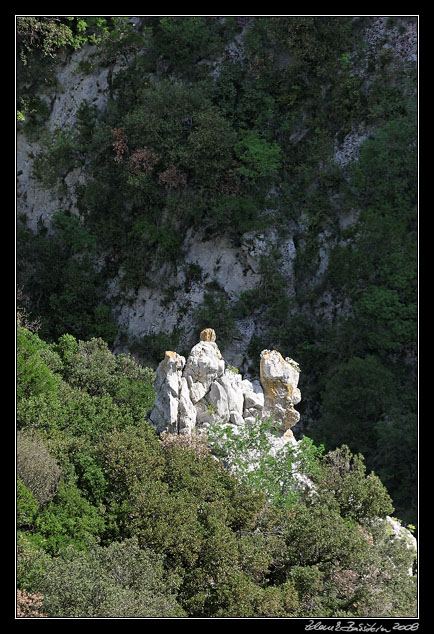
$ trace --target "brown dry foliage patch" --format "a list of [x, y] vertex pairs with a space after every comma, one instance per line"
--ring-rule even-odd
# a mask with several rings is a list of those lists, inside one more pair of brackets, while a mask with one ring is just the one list
[[167, 189], [171, 189], [187, 185], [187, 175], [178, 168], [176, 166], [170, 165], [167, 169], [160, 173], [158, 179], [159, 183]]
[[148, 173], [152, 173], [155, 166], [160, 160], [160, 157], [154, 152], [145, 147], [143, 147], [134, 151], [131, 156], [129, 160], [129, 169], [132, 173], [136, 174], [142, 171], [144, 171]]
[[24, 590], [17, 590], [17, 618], [26, 618], [30, 617], [35, 618], [47, 618], [47, 616], [40, 611], [44, 595], [28, 593]]
[[165, 432], [161, 434], [160, 439], [162, 445], [165, 450], [169, 450], [175, 447], [178, 447], [184, 450], [188, 450], [193, 452], [200, 457], [205, 457], [211, 454], [210, 448], [207, 443], [206, 435], [192, 434], [193, 435], [180, 434], [170, 434]]
[[123, 162], [123, 154], [128, 151], [128, 146], [127, 137], [124, 130], [115, 128], [113, 131], [113, 147], [116, 154], [113, 160], [117, 163]]

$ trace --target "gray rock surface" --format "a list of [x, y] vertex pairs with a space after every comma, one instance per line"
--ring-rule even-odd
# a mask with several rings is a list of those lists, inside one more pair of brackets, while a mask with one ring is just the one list
[[299, 415], [293, 407], [301, 400], [300, 391], [297, 386], [300, 371], [297, 363], [290, 358], [285, 359], [276, 351], [264, 350], [261, 355], [261, 382], [251, 382], [232, 369], [225, 367], [225, 362], [216, 342], [215, 332], [211, 329], [206, 329], [201, 333], [200, 340], [192, 349], [187, 359], [172, 351], [167, 351], [163, 360], [157, 368], [155, 384], [156, 396], [155, 405], [150, 415], [150, 420], [159, 433], [163, 432], [183, 434], [192, 434], [195, 430], [202, 433], [210, 425], [216, 423], [233, 425], [235, 429], [260, 419], [272, 418], [279, 433], [276, 441], [279, 446], [294, 438], [290, 428], [299, 421]]

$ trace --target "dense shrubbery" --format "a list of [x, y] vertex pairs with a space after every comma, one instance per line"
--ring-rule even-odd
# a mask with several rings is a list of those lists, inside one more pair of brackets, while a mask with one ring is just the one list
[[[368, 470], [375, 470], [387, 486], [400, 517], [416, 524], [417, 443], [416, 398], [417, 217], [416, 74], [384, 47], [376, 58], [360, 36], [370, 17], [302, 16], [219, 18], [196, 16], [144, 16], [138, 30], [120, 18], [18, 18], [19, 82], [32, 86], [18, 94], [26, 134], [39, 132], [41, 150], [34, 160], [35, 176], [48, 188], [64, 187], [63, 177], [74, 167], [83, 167], [88, 179], [76, 189], [80, 221], [59, 211], [49, 235], [41, 225], [37, 234], [18, 224], [18, 278], [30, 300], [29, 319], [42, 316], [40, 336], [59, 348], [37, 342], [32, 335], [19, 331], [21, 351], [18, 361], [19, 425], [48, 433], [62, 463], [97, 505], [107, 493], [106, 477], [91, 444], [101, 435], [136, 424], [149, 403], [138, 398], [140, 378], [129, 365], [123, 378], [104, 351], [99, 364], [115, 372], [116, 382], [86, 364], [86, 352], [77, 366], [74, 351], [58, 338], [67, 333], [82, 341], [100, 337], [111, 345], [117, 333], [105, 295], [107, 280], [119, 276], [122, 290], [130, 292], [149, 282], [162, 261], [183, 266], [182, 242], [187, 229], [197, 225], [211, 236], [225, 231], [236, 242], [244, 231], [271, 226], [292, 234], [296, 248], [294, 295], [287, 296], [288, 280], [280, 273], [278, 248], [261, 261], [261, 284], [241, 296], [236, 306], [211, 282], [195, 315], [198, 328], [214, 323], [222, 349], [236, 333], [236, 318], [252, 316], [260, 326], [248, 349], [253, 360], [270, 344], [298, 360], [303, 369], [301, 410], [305, 433], [330, 451], [345, 443], [353, 453], [363, 453]], [[47, 102], [34, 92], [35, 85], [48, 87], [55, 53], [85, 44], [95, 42], [91, 64], [109, 64], [119, 58], [128, 65], [112, 76], [108, 107], [104, 113], [83, 102], [74, 128], [40, 134], [48, 114]], [[171, 336], [157, 332], [135, 343], [137, 354], [156, 365], [167, 347], [176, 349], [180, 333], [176, 328]], [[335, 149], [351, 131], [371, 134], [360, 148], [360, 160], [341, 168], [332, 160]], [[310, 578], [316, 588], [323, 583], [314, 572], [292, 572], [300, 590]], [[329, 246], [326, 271], [319, 272], [324, 259], [321, 240]], [[227, 47], [243, 29], [243, 47]], [[68, 429], [89, 439], [78, 442], [78, 436], [62, 437]], [[359, 218], [345, 229], [347, 215]], [[403, 29], [413, 18], [398, 18]], [[62, 357], [62, 345], [72, 361]]]
[[[398, 541], [390, 539], [381, 519], [393, 510], [388, 494], [376, 476], [366, 473], [361, 456], [353, 456], [346, 447], [326, 455], [305, 438], [294, 461], [290, 456], [269, 461], [264, 453], [264, 430], [251, 429], [247, 438], [237, 443], [237, 459], [245, 461], [234, 474], [215, 458], [205, 437], [159, 436], [146, 420], [146, 413], [153, 404], [152, 372], [138, 366], [130, 357], [113, 355], [101, 340], [79, 341], [67, 334], [51, 345], [19, 326], [18, 355], [39, 371], [38, 361], [44, 359], [44, 371], [53, 381], [37, 381], [31, 371], [22, 374], [18, 413], [17, 568], [20, 616], [71, 617], [237, 617], [352, 616], [413, 616], [415, 578], [407, 574], [413, 555]], [[292, 495], [293, 478], [291, 464], [310, 477], [316, 492], [298, 488], [298, 495]], [[261, 448], [261, 468], [249, 479], [248, 453]], [[235, 449], [220, 436], [217, 453], [228, 458]], [[29, 338], [33, 341], [33, 356], [27, 356]]]

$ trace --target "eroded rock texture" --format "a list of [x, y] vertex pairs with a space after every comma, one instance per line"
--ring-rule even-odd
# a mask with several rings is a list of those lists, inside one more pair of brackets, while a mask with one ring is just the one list
[[157, 370], [155, 383], [156, 397], [155, 405], [150, 415], [150, 420], [159, 433], [163, 432], [183, 434], [191, 434], [193, 430], [204, 431], [212, 423], [230, 424], [236, 426], [252, 423], [257, 419], [267, 419], [272, 418], [280, 437], [288, 440], [294, 438], [291, 429], [299, 420], [300, 416], [294, 407], [301, 399], [300, 391], [297, 386], [300, 370], [297, 363], [289, 358], [283, 358], [280, 353], [274, 350], [265, 350], [261, 353], [260, 382], [253, 382], [244, 378], [232, 368], [227, 367], [216, 342], [214, 329], [208, 328], [201, 332], [199, 342], [193, 347], [187, 360], [173, 351], [167, 351]]

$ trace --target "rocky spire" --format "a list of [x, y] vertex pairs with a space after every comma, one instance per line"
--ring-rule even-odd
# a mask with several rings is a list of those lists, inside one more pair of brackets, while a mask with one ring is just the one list
[[200, 341], [193, 347], [187, 360], [173, 351], [167, 351], [164, 358], [157, 368], [155, 385], [156, 401], [149, 418], [159, 433], [164, 432], [184, 434], [191, 434], [193, 430], [204, 431], [210, 424], [219, 422], [236, 426], [252, 423], [258, 418], [272, 418], [281, 437], [288, 440], [294, 438], [291, 429], [298, 421], [301, 415], [293, 408], [301, 399], [298, 383], [300, 370], [297, 363], [289, 358], [284, 358], [275, 350], [265, 350], [261, 353], [260, 370], [260, 382], [255, 382], [245, 379], [232, 368], [227, 367], [216, 342], [216, 335], [214, 329], [208, 328], [200, 332]]

